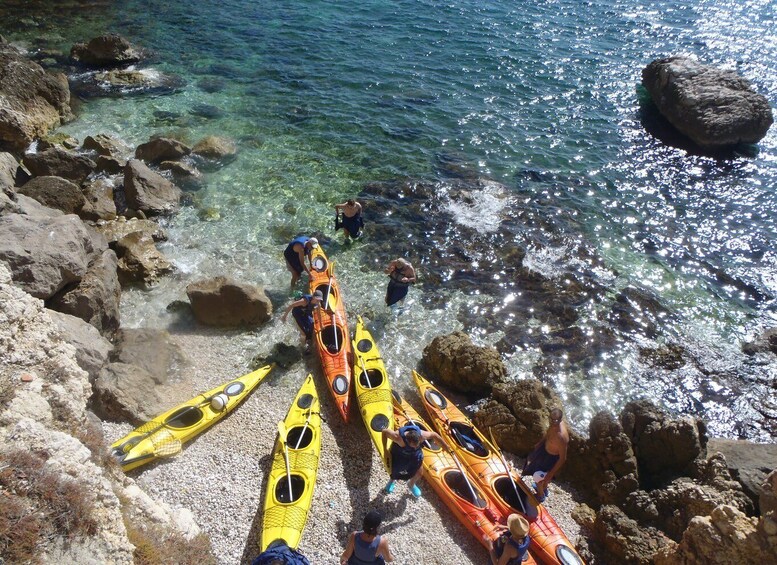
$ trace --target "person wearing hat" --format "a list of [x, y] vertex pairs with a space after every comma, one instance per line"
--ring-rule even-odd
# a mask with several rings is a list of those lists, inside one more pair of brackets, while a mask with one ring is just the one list
[[320, 290], [316, 290], [312, 295], [303, 295], [300, 299], [293, 302], [288, 306], [282, 317], [282, 321], [285, 323], [289, 312], [291, 312], [306, 343], [304, 352], [309, 353], [310, 349], [310, 342], [312, 338], [314, 324], [313, 319], [313, 313], [315, 308], [319, 307], [323, 299], [323, 294]]
[[492, 565], [520, 565], [528, 551], [530, 540], [528, 535], [529, 531], [529, 523], [522, 515], [514, 513], [508, 516], [507, 522], [507, 526], [500, 526], [506, 531], [492, 546], [490, 552], [491, 561]]
[[386, 538], [378, 534], [378, 529], [383, 519], [381, 514], [374, 509], [366, 514], [363, 523], [363, 530], [352, 532], [348, 540], [346, 547], [341, 556], [340, 565], [381, 565], [385, 563], [394, 561], [394, 557], [390, 552]]
[[312, 250], [318, 247], [318, 240], [313, 237], [299, 236], [290, 242], [284, 251], [287, 268], [292, 274], [291, 285], [292, 290], [302, 274], [303, 270], [310, 275], [310, 267], [306, 265], [305, 258], [307, 257], [309, 263]]
[[416, 274], [414, 269], [410, 262], [403, 258], [397, 258], [389, 263], [388, 267], [385, 270], [390, 279], [388, 285], [385, 300], [387, 306], [391, 306], [396, 303], [402, 300], [406, 297], [410, 285], [416, 283]]

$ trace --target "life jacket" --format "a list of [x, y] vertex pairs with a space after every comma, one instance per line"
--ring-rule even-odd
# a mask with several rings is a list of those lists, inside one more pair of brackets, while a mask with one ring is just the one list
[[269, 549], [268, 549], [253, 560], [252, 565], [270, 565], [278, 561], [286, 565], [311, 565], [309, 560], [301, 553], [283, 544]]
[[[405, 444], [404, 446], [401, 446], [402, 451], [410, 454], [414, 454], [422, 449], [423, 442], [422, 431], [418, 425], [412, 424], [408, 424], [402, 427], [397, 431]], [[407, 432], [413, 430], [417, 432], [420, 437], [421, 435], [422, 443], [416, 448], [410, 446], [406, 437]]]

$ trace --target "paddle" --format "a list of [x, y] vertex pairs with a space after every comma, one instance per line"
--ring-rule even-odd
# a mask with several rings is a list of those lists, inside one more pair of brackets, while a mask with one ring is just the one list
[[367, 383], [367, 388], [371, 390], [372, 386], [369, 379], [369, 375], [365, 364], [364, 358], [360, 356], [359, 359], [360, 359]]
[[288, 485], [289, 491], [289, 503], [293, 500], [292, 486], [291, 481], [290, 466], [288, 454], [287, 437], [287, 432], [284, 421], [279, 421], [278, 424], [279, 440], [283, 443]]
[[300, 444], [302, 441], [305, 432], [309, 423], [310, 418], [312, 414], [313, 403], [311, 401], [311, 405], [308, 409], [308, 414], [306, 420], [299, 438], [296, 444], [294, 450], [298, 449]]
[[[450, 449], [450, 454], [454, 460], [459, 471], [464, 478], [469, 488], [473, 498], [473, 503], [477, 503], [478, 498], [466, 474], [462, 469], [460, 462], [457, 455]], [[451, 433], [455, 435], [459, 435], [459, 432], [454, 428], [450, 426], [450, 422], [446, 415], [442, 411], [438, 411], [445, 420], [446, 428], [451, 431]]]
[[329, 269], [329, 281], [325, 300], [324, 307], [326, 309], [328, 309], [329, 300], [333, 279], [334, 261], [331, 261]]
[[517, 486], [508, 466], [507, 462], [497, 444], [493, 435], [493, 429], [489, 426], [489, 434], [491, 439], [491, 443], [496, 453], [499, 457], [501, 461], [505, 468], [505, 471], [510, 479], [511, 484], [520, 504], [524, 514], [527, 514], [526, 509], [523, 502], [518, 490]]

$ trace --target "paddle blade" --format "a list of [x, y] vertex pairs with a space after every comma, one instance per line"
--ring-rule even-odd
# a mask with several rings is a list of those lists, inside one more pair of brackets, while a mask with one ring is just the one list
[[278, 424], [278, 429], [279, 437], [282, 443], [285, 444], [287, 443], [287, 429], [284, 421], [279, 421]]

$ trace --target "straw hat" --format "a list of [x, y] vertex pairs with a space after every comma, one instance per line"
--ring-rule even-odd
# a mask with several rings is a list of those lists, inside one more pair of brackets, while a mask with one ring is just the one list
[[515, 539], [520, 539], [525, 538], [529, 531], [529, 525], [526, 519], [522, 516], [518, 514], [511, 514], [507, 520], [507, 525], [511, 533], [511, 536]]

